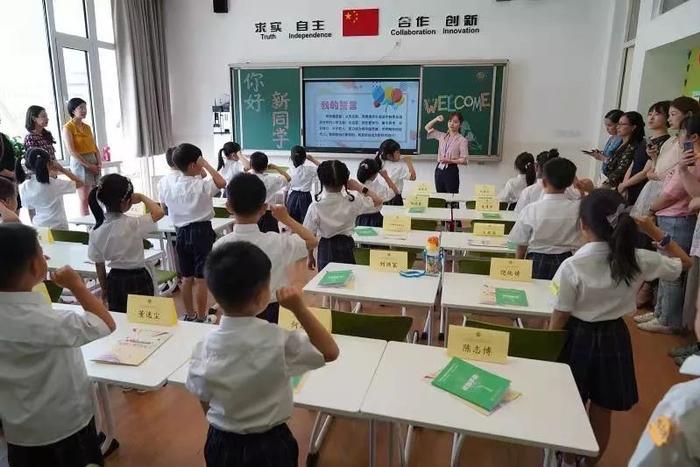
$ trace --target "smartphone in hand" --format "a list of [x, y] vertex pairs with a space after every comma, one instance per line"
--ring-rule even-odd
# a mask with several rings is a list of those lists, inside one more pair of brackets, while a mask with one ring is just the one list
[[[692, 141], [685, 141], [683, 145], [683, 152], [692, 151], [693, 149], [693, 145]], [[694, 166], [695, 164], [695, 162], [694, 161], [689, 165]]]
[[581, 152], [586, 154], [588, 155], [592, 155], [594, 151], [592, 150], [581, 150]]

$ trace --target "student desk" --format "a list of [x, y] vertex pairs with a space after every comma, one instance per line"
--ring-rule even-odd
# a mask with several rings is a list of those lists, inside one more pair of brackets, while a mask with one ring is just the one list
[[451, 466], [458, 465], [461, 445], [465, 436], [491, 439], [590, 456], [596, 455], [599, 449], [586, 413], [569, 367], [564, 364], [509, 357], [506, 365], [472, 362], [478, 366], [511, 380], [511, 388], [522, 393], [520, 397], [501, 407], [488, 416], [482, 415], [455, 396], [433, 386], [423, 377], [440, 371], [450, 359], [443, 348], [395, 342], [389, 342], [385, 350], [368, 391], [361, 409], [364, 416], [383, 421], [405, 423], [458, 434], [454, 444]]
[[488, 219], [484, 218], [483, 213], [472, 209], [467, 209], [462, 208], [458, 209], [453, 209], [454, 220], [472, 221], [476, 220], [491, 223], [515, 223], [519, 216], [513, 211], [497, 211], [500, 215], [500, 219]]
[[357, 245], [369, 246], [370, 247], [377, 246], [403, 248], [425, 249], [428, 238], [432, 236], [440, 237], [441, 232], [437, 232], [413, 230], [405, 233], [406, 238], [389, 237], [385, 237], [382, 228], [372, 227], [378, 234], [374, 236], [361, 236], [354, 232], [353, 239]]
[[381, 214], [384, 216], [391, 215], [398, 215], [407, 216], [412, 219], [433, 221], [448, 222], [452, 220], [452, 209], [448, 208], [434, 208], [428, 207], [422, 212], [410, 212], [407, 206], [400, 206], [384, 205], [381, 210]]
[[[424, 307], [428, 308], [427, 323], [428, 344], [432, 343], [432, 317], [440, 282], [439, 277], [425, 276], [414, 278], [406, 278], [399, 275], [399, 273], [373, 271], [367, 266], [336, 263], [329, 263], [324, 270], [320, 272], [304, 287], [303, 291], [310, 294], [333, 297], [346, 300], [364, 302], [373, 302], [406, 306]], [[353, 270], [353, 275], [346, 287], [325, 287], [319, 286], [319, 282], [324, 276], [326, 271], [349, 270]]]
[[[551, 317], [552, 308], [549, 302], [551, 296], [550, 285], [551, 281], [534, 279], [528, 282], [521, 282], [496, 280], [484, 275], [453, 273], [445, 273], [443, 276], [441, 304], [444, 311], [445, 322], [449, 324], [449, 310], [459, 310], [473, 312], [481, 314], [506, 316], [515, 318], [524, 317], [543, 318], [547, 319]], [[523, 289], [526, 293], [528, 302], [526, 307], [511, 305], [507, 306], [486, 304], [480, 303], [482, 284], [489, 284], [495, 287]]]
[[[165, 384], [168, 377], [189, 359], [195, 344], [215, 327], [209, 324], [189, 322], [179, 322], [174, 326], [153, 326], [127, 322], [126, 314], [112, 312], [111, 314], [117, 325], [116, 329], [111, 335], [82, 346], [82, 350], [88, 377], [98, 383], [98, 398], [102, 407], [104, 418], [102, 429], [106, 436], [103, 446], [103, 451], [110, 447], [114, 439], [115, 431], [107, 387], [108, 384], [121, 385], [148, 390], [157, 389]], [[139, 366], [118, 365], [94, 362], [90, 359], [107, 351], [116, 340], [127, 335], [133, 326], [164, 330], [172, 333], [171, 337]], [[54, 309], [67, 309], [75, 311], [82, 311], [81, 307], [76, 305], [54, 304]]]
[[[299, 388], [294, 393], [294, 404], [298, 407], [319, 411], [311, 436], [310, 452], [317, 452], [330, 424], [330, 414], [358, 418], [361, 406], [387, 343], [386, 341], [341, 335], [333, 335], [340, 350], [339, 358], [335, 361], [328, 363], [323, 367], [307, 373], [304, 377]], [[189, 361], [168, 377], [168, 382], [185, 386], [189, 369]], [[373, 452], [373, 444], [369, 449]]]
[[472, 233], [460, 232], [443, 232], [441, 236], [441, 247], [447, 250], [453, 251], [455, 254], [459, 252], [475, 252], [486, 253], [507, 254], [514, 255], [516, 251], [506, 246], [492, 246], [474, 245], [470, 244], [470, 240], [475, 239], [507, 239], [507, 237], [487, 237], [477, 236]]

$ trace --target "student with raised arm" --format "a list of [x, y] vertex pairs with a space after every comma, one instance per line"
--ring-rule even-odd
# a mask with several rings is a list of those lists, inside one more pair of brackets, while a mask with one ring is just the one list
[[[241, 152], [241, 147], [238, 143], [229, 141], [225, 143], [218, 153], [217, 171], [219, 172], [226, 181], [226, 183], [230, 182], [233, 177], [238, 174], [246, 171], [250, 169], [250, 164], [248, 160]], [[225, 190], [222, 190], [222, 193], [225, 197]]]
[[[302, 224], [312, 201], [311, 191], [314, 183], [317, 179], [316, 172], [320, 162], [310, 154], [308, 154], [303, 146], [296, 145], [292, 147], [290, 157], [293, 167], [289, 170], [290, 174], [290, 185], [286, 203], [287, 209], [292, 218]], [[307, 160], [310, 164], [306, 164]]]
[[[255, 151], [250, 158], [251, 170], [256, 176], [262, 180], [266, 188], [266, 196], [265, 203], [270, 207], [277, 193], [289, 184], [291, 178], [289, 174], [280, 168], [273, 164], [269, 163], [267, 155], [259, 151]], [[273, 217], [269, 207], [261, 218], [258, 224], [261, 232], [279, 232], [279, 228], [277, 220]], [[268, 170], [277, 172], [276, 174], [268, 173]]]
[[[107, 174], [89, 194], [89, 206], [96, 221], [94, 229], [90, 231], [88, 249], [88, 258], [95, 263], [97, 275], [102, 293], [111, 311], [126, 312], [128, 294], [153, 296], [155, 292], [153, 280], [145, 265], [143, 240], [157, 230], [157, 222], [165, 216], [164, 212], [158, 203], [139, 193], [134, 193], [133, 186], [129, 179], [119, 174]], [[144, 203], [147, 214], [136, 217], [123, 214], [134, 205]], [[107, 261], [110, 267], [109, 275], [105, 272]], [[106, 209], [106, 215], [102, 209], [103, 205]]]
[[416, 174], [412, 159], [408, 156], [401, 156], [400, 147], [399, 143], [392, 139], [386, 139], [381, 143], [375, 160], [380, 163], [380, 169], [385, 170], [389, 177], [397, 188], [399, 193], [389, 201], [384, 204], [391, 205], [403, 205], [403, 200], [401, 194], [403, 190], [404, 181], [408, 179], [412, 181], [416, 179]]

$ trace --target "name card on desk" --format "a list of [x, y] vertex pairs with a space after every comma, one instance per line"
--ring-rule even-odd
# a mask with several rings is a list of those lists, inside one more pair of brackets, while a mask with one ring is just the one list
[[424, 211], [428, 206], [428, 201], [429, 197], [426, 195], [422, 195], [414, 194], [407, 199], [406, 204], [410, 211], [411, 209], [415, 209], [420, 211]]
[[[292, 331], [297, 330], [304, 330], [295, 315], [289, 310], [281, 306], [279, 312], [278, 326], [284, 329]], [[328, 309], [313, 307], [309, 307], [309, 309], [316, 318], [326, 330], [330, 333], [332, 328], [332, 318], [331, 311]]]
[[51, 304], [52, 304], [52, 301], [46, 285], [45, 282], [41, 282], [39, 283], [33, 287], [32, 291], [41, 294], [46, 303]]
[[448, 337], [447, 354], [452, 357], [456, 357], [469, 360], [476, 360], [497, 363], [506, 363], [507, 359], [509, 344], [509, 333], [506, 332], [466, 327], [455, 325], [450, 325]]
[[473, 234], [476, 236], [504, 236], [505, 224], [495, 223], [483, 223], [479, 222], [473, 224]]
[[477, 196], [475, 202], [475, 207], [476, 211], [481, 212], [498, 212], [500, 204], [499, 200], [493, 196], [486, 195], [488, 196]]
[[38, 237], [40, 243], [44, 243], [51, 244], [55, 241], [52, 234], [51, 229], [47, 227], [37, 227], [36, 229]]
[[526, 260], [503, 258], [491, 258], [490, 271], [490, 277], [494, 279], [514, 281], [532, 281], [532, 260]]
[[129, 322], [159, 325], [172, 326], [177, 324], [177, 314], [174, 299], [169, 297], [157, 297], [129, 294], [127, 301], [127, 318]]
[[413, 195], [424, 196], [428, 197], [431, 193], [433, 191], [431, 186], [429, 182], [416, 182], [415, 186], [412, 193]]
[[409, 216], [399, 215], [383, 215], [383, 229], [384, 233], [408, 233], [411, 229], [411, 219]]
[[382, 250], [370, 250], [370, 269], [373, 270], [383, 272], [399, 272], [407, 269], [408, 252], [404, 251]]
[[476, 184], [475, 187], [475, 196], [478, 197], [483, 196], [492, 197], [496, 197], [496, 192], [495, 185], [481, 184]]

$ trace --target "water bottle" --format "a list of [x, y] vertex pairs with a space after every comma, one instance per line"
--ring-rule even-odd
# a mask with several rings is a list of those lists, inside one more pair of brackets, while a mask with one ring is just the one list
[[436, 236], [432, 236], [428, 238], [424, 254], [425, 258], [425, 274], [431, 276], [438, 276], [442, 273], [443, 267], [443, 254], [439, 244], [439, 238]]

